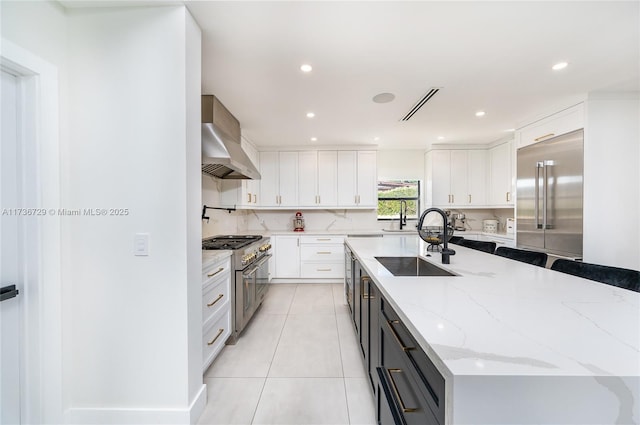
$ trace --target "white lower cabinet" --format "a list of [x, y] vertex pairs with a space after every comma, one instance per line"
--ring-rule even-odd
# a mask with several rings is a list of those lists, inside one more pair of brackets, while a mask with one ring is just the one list
[[202, 308], [203, 330], [203, 371], [207, 369], [222, 349], [226, 340], [231, 333], [231, 268], [230, 257], [225, 258], [203, 266], [203, 289]]
[[299, 278], [304, 279], [341, 279], [344, 274], [344, 235], [276, 235], [271, 238], [275, 240], [274, 249], [275, 267], [274, 278], [281, 279]]

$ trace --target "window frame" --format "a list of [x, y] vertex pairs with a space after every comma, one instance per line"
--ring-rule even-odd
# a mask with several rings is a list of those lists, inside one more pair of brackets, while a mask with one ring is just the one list
[[[380, 182], [389, 181], [415, 181], [417, 185], [417, 195], [414, 197], [396, 197], [390, 198], [382, 197], [384, 198], [377, 197], [377, 201], [416, 201], [416, 217], [407, 217], [407, 220], [418, 220], [420, 214], [421, 192], [421, 180], [417, 179], [389, 179], [385, 180], [378, 180], [378, 186]], [[399, 217], [380, 217], [378, 214], [378, 208], [376, 208], [377, 221], [388, 221], [399, 220]]]

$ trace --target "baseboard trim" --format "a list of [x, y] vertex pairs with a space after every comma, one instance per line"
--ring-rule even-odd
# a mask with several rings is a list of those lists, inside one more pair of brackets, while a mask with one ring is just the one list
[[203, 384], [191, 403], [188, 408], [160, 408], [156, 409], [150, 408], [70, 408], [65, 413], [66, 418], [65, 423], [70, 424], [85, 424], [89, 425], [110, 424], [131, 424], [142, 425], [165, 424], [182, 424], [187, 425], [196, 423], [204, 410], [207, 400], [207, 396], [206, 385]]

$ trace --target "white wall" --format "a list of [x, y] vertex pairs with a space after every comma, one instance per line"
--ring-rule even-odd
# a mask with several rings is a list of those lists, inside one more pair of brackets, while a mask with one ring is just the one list
[[586, 118], [584, 148], [584, 261], [587, 262], [640, 270], [640, 185], [640, 105], [638, 93], [617, 94], [613, 93], [591, 94], [586, 102]]

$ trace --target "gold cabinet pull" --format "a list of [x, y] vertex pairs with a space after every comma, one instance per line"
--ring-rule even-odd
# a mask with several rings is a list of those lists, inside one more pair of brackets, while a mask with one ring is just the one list
[[403, 412], [406, 413], [414, 412], [418, 411], [418, 408], [410, 408], [406, 407], [400, 395], [396, 384], [392, 374], [394, 373], [399, 374], [403, 372], [401, 369], [389, 368], [388, 371], [393, 390]]
[[257, 195], [255, 194], [253, 194], [253, 203], [256, 203], [257, 205]]
[[536, 142], [541, 140], [555, 135], [555, 133], [549, 133], [534, 139]]
[[220, 267], [217, 271], [213, 272], [214, 273], [207, 274], [207, 277], [211, 277], [223, 271], [224, 269], [224, 267]]
[[321, 198], [319, 194], [317, 197], [317, 203], [320, 204], [321, 202]]
[[206, 344], [209, 345], [209, 346], [214, 344], [215, 342], [220, 336], [224, 331], [224, 329], [220, 328], [218, 331], [218, 332], [214, 338]]
[[451, 196], [451, 202], [452, 204], [455, 203], [455, 199], [453, 193]]
[[509, 202], [510, 200], [510, 192], [506, 192], [506, 201]]
[[329, 241], [332, 239], [330, 238], [318, 238], [315, 240], [320, 241]]
[[331, 254], [331, 252], [329, 251], [318, 251], [317, 254]]
[[216, 299], [211, 302], [207, 304], [207, 307], [210, 307], [217, 303], [219, 300], [223, 298], [224, 294], [219, 294], [219, 295]]
[[327, 268], [325, 269], [315, 269], [318, 271], [327, 271], [327, 272], [332, 270], [331, 268]]
[[248, 193], [248, 203], [251, 203], [251, 193]]
[[469, 203], [471, 203], [471, 199], [472, 199], [470, 194], [469, 196], [468, 194], [469, 198]]
[[395, 320], [387, 320], [387, 324], [394, 338], [403, 351], [409, 351], [415, 349], [415, 347], [413, 347], [405, 346], [400, 339], [400, 338], [396, 331], [392, 325], [392, 324], [396, 324], [400, 323], [399, 321]]

